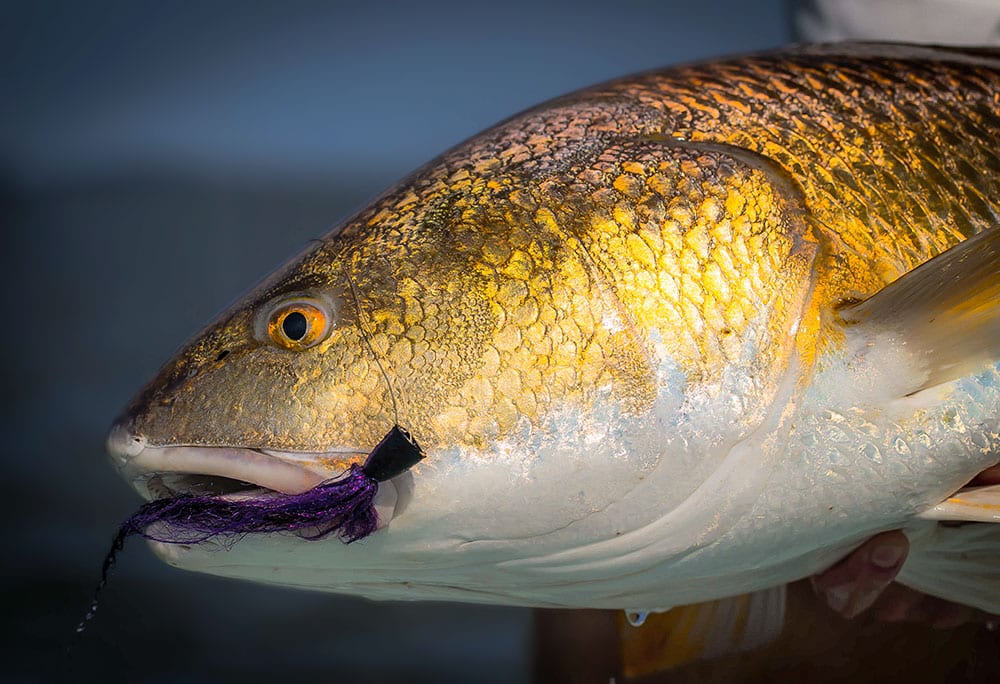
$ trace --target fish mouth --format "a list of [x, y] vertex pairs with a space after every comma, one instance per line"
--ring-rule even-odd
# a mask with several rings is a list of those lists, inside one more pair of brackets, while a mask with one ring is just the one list
[[214, 495], [236, 498], [263, 496], [269, 493], [299, 494], [340, 475], [353, 463], [362, 462], [367, 454], [359, 450], [346, 449], [322, 452], [287, 452], [274, 450], [221, 446], [195, 446], [183, 445], [155, 446], [118, 424], [112, 428], [107, 440], [107, 449], [118, 472], [146, 500], [182, 495]]

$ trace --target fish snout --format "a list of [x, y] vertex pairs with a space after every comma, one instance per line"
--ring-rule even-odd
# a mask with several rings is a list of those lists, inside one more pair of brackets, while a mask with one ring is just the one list
[[106, 440], [106, 448], [116, 467], [120, 470], [145, 449], [147, 442], [146, 438], [134, 432], [134, 421], [128, 416], [124, 416], [115, 421], [110, 430]]

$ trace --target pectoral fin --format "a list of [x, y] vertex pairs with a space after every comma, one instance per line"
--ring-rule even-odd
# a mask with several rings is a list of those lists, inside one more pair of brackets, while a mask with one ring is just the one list
[[849, 329], [870, 345], [895, 344], [914, 378], [909, 394], [979, 371], [989, 363], [1000, 359], [1000, 228], [992, 228], [973, 236], [901, 277], [865, 301], [841, 310], [841, 318]]
[[969, 487], [961, 490], [951, 497], [920, 515], [924, 519], [948, 521], [985, 522], [1000, 523], [1000, 485]]
[[972, 523], [955, 525], [915, 522], [904, 530], [910, 539], [910, 552], [896, 580], [914, 589], [952, 602], [974, 607], [993, 615], [1000, 614], [1000, 525]]
[[677, 607], [666, 612], [649, 614], [640, 626], [634, 627], [623, 620], [620, 628], [624, 676], [634, 677], [675, 668], [699, 660], [705, 660], [749, 651], [765, 645], [778, 638], [784, 625], [786, 594], [786, 587], [782, 586], [716, 601]]

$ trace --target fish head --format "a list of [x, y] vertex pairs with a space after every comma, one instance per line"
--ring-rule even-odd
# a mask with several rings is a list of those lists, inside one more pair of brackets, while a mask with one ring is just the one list
[[[381, 423], [392, 426], [393, 412], [389, 389], [366, 336], [343, 264], [329, 261], [324, 272], [316, 272], [313, 264], [327, 257], [330, 245], [316, 242], [309, 249], [195, 336], [132, 401], [111, 432], [108, 443], [116, 463], [142, 494], [150, 495], [150, 472], [195, 473], [252, 482], [286, 493], [300, 492], [368, 453]], [[192, 477], [177, 482], [180, 491], [191, 489]], [[153, 478], [152, 485], [162, 487], [161, 478]], [[294, 461], [295, 469], [283, 466]]]
[[[398, 213], [387, 220], [384, 205], [352, 221], [324, 240], [317, 240], [198, 333], [131, 402], [113, 429], [108, 445], [122, 465], [135, 452], [169, 448], [246, 450], [276, 454], [310, 454], [310, 468], [328, 475], [363, 457], [394, 424], [402, 424], [428, 448], [484, 449], [540, 416], [543, 407], [605, 383], [604, 356], [595, 351], [589, 360], [580, 352], [593, 337], [594, 319], [604, 314], [608, 325], [621, 328], [614, 311], [601, 312], [602, 297], [591, 292], [592, 278], [580, 262], [584, 256], [559, 243], [561, 235], [532, 235], [531, 220], [464, 215], [445, 220], [441, 207]], [[649, 393], [648, 379], [641, 372], [616, 377], [634, 394]], [[294, 491], [299, 487], [281, 483], [275, 490]]]

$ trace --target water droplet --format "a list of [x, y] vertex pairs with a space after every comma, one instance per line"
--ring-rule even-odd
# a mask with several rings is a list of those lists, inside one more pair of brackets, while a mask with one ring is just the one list
[[626, 618], [630, 625], [634, 627], [638, 627], [642, 625], [648, 617], [649, 611], [626, 610], [625, 612]]

